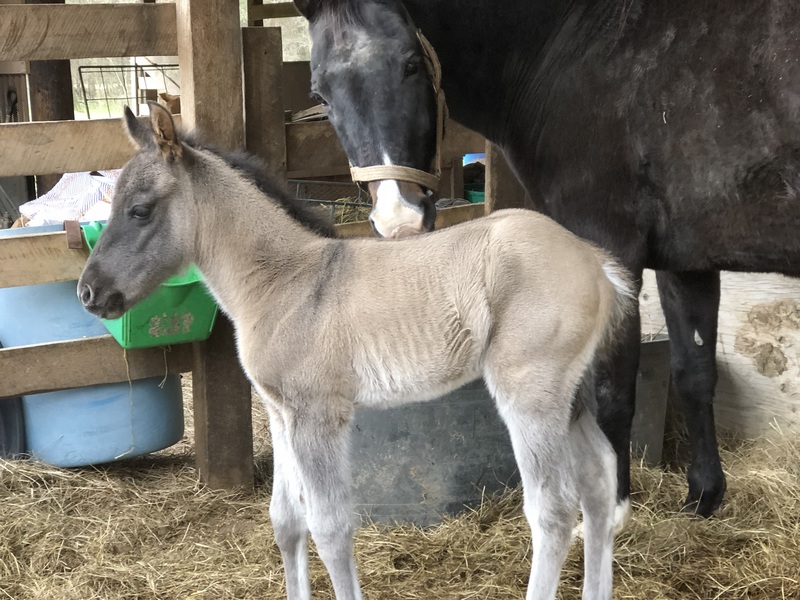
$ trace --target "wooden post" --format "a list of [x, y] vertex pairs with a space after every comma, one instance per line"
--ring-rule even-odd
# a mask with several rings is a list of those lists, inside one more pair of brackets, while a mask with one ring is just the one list
[[242, 30], [243, 36], [243, 56], [245, 92], [246, 138], [246, 149], [265, 160], [268, 172], [281, 185], [285, 185], [287, 174], [285, 125], [282, 86], [282, 41], [280, 28], [247, 27]]
[[531, 202], [527, 199], [525, 191], [516, 176], [508, 165], [500, 148], [488, 141], [486, 141], [486, 173], [485, 196], [485, 210], [486, 214], [502, 208], [532, 208]]
[[[244, 131], [241, 34], [237, 0], [176, 0], [178, 50], [181, 74], [182, 122], [188, 128], [198, 127], [203, 137], [223, 149], [235, 149], [244, 147]], [[219, 318], [210, 339], [194, 346], [193, 390], [197, 463], [201, 476], [211, 488], [253, 488], [253, 473], [251, 389], [238, 361], [231, 323], [225, 318]]]
[[[29, 80], [31, 115], [31, 121], [47, 121], [74, 120], [74, 107], [70, 64], [70, 60], [47, 60], [41, 61], [35, 60], [29, 62]], [[36, 176], [37, 194], [40, 196], [51, 190], [60, 179], [63, 174], [58, 173], [41, 175]], [[26, 4], [64, 4], [66, 0], [26, 0]]]

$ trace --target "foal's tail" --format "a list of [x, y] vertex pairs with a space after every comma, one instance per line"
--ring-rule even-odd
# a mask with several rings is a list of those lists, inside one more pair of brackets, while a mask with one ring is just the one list
[[606, 352], [612, 344], [619, 330], [626, 318], [634, 312], [638, 300], [630, 272], [615, 260], [606, 254], [602, 264], [603, 271], [613, 288], [613, 292], [611, 300], [610, 314], [600, 346], [599, 351]]
[[577, 420], [585, 408], [596, 417], [598, 412], [595, 377], [598, 359], [608, 359], [621, 328], [627, 316], [632, 314], [638, 301], [630, 273], [609, 255], [602, 251], [601, 267], [609, 285], [604, 285], [605, 292], [604, 305], [605, 322], [598, 324], [603, 328], [597, 332], [599, 339], [595, 338], [594, 354], [593, 359], [587, 367], [581, 379], [573, 406], [573, 420]]

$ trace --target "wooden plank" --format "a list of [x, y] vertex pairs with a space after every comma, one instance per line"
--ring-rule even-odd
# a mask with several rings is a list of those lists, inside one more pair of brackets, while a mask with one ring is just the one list
[[201, 475], [209, 486], [216, 489], [253, 489], [253, 455], [251, 399], [251, 386], [241, 370], [235, 345], [233, 327], [226, 317], [220, 313], [210, 338], [205, 342], [194, 344], [193, 391], [196, 463]]
[[12, 123], [0, 125], [0, 155], [3, 159], [0, 163], [0, 177], [23, 175], [38, 175], [119, 168], [133, 155], [134, 149], [122, 127], [120, 118], [84, 121], [59, 121], [28, 123]]
[[[800, 280], [775, 274], [753, 274], [722, 272], [721, 277], [721, 293], [717, 345], [718, 382], [714, 401], [716, 422], [719, 428], [746, 437], [757, 437], [774, 431], [774, 421], [785, 434], [800, 433], [800, 386], [797, 375], [800, 370], [800, 326], [796, 315], [800, 313]], [[643, 333], [655, 333], [666, 330], [653, 271], [645, 270], [640, 301]]]
[[302, 16], [295, 6], [293, 2], [279, 2], [281, 3], [263, 4], [251, 4], [248, 8], [248, 21], [252, 23], [259, 20], [281, 18], [297, 17]]
[[[71, 68], [69, 60], [35, 60], [30, 62], [29, 69], [28, 83], [30, 95], [30, 112], [32, 121], [66, 121], [75, 119], [72, 86]], [[39, 196], [47, 193], [57, 184], [61, 177], [61, 173], [36, 176], [36, 191]], [[24, 0], [27, 5], [58, 4], [65, 4], [65, 0]]]
[[486, 141], [486, 159], [485, 209], [486, 213], [505, 208], [533, 208], [526, 198], [526, 194], [522, 186], [509, 166], [501, 150], [494, 144]]
[[[286, 123], [286, 145], [288, 176], [293, 179], [300, 173], [321, 175], [333, 171], [341, 171], [347, 167], [348, 160], [329, 121]], [[460, 160], [464, 154], [484, 151], [485, 143], [483, 136], [451, 120], [447, 125], [447, 130], [442, 146], [442, 164], [447, 164], [455, 159]]]
[[67, 248], [66, 234], [62, 232], [34, 234], [0, 238], [0, 288], [64, 281], [78, 280], [88, 255], [88, 250], [84, 248], [79, 250]]
[[205, 138], [224, 150], [233, 150], [245, 147], [243, 108], [242, 71], [242, 39], [239, 21], [238, 0], [179, 0], [175, 3], [177, 18], [178, 50], [180, 68], [183, 123], [190, 129], [199, 128]]
[[[477, 218], [484, 216], [484, 209], [482, 204], [471, 204], [447, 208], [438, 210], [435, 226], [436, 230], [441, 229]], [[356, 222], [336, 225], [337, 235], [344, 238], [373, 237], [374, 234], [368, 221], [360, 221]]]
[[[239, 0], [177, 0], [176, 7], [183, 118], [186, 126], [199, 128], [208, 140], [223, 149], [230, 150], [244, 147], [244, 110], [242, 76], [242, 36], [239, 21]], [[227, 319], [219, 317], [209, 340], [195, 346], [193, 376], [193, 389], [195, 424], [195, 446], [198, 468], [202, 477], [210, 487], [253, 489], [253, 457], [250, 385], [239, 364], [232, 327]]]
[[192, 367], [192, 346], [185, 344], [164, 348], [139, 349], [126, 351], [109, 335], [53, 343], [0, 349], [0, 364], [2, 368], [0, 379], [0, 398], [117, 382], [190, 371]]
[[283, 74], [281, 28], [247, 27], [242, 29], [243, 39], [243, 59], [245, 90], [246, 140], [247, 150], [263, 159], [271, 176], [282, 184], [286, 184], [286, 152], [282, 84]]
[[157, 4], [130, 4], [6, 5], [0, 6], [0, 61], [41, 60], [166, 55], [176, 55], [177, 49], [175, 5], [170, 3]]

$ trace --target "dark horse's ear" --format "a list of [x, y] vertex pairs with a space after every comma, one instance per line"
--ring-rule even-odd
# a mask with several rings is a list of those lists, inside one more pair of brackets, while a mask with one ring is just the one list
[[294, 4], [297, 9], [306, 19], [310, 21], [318, 11], [321, 4], [321, 0], [294, 0]]
[[125, 106], [124, 113], [125, 127], [130, 139], [135, 146], [140, 149], [153, 143], [152, 133], [145, 123], [135, 116], [128, 106]]
[[173, 161], [182, 157], [182, 147], [172, 115], [167, 109], [157, 102], [149, 101], [151, 127], [155, 142], [161, 152], [163, 158], [169, 161]]

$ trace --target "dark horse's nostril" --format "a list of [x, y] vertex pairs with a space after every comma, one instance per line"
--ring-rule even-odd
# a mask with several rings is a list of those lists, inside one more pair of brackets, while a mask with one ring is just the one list
[[92, 288], [87, 284], [83, 284], [82, 288], [80, 292], [80, 299], [83, 305], [87, 306], [93, 301], [94, 295]]
[[371, 215], [367, 218], [371, 226], [373, 232], [377, 238], [382, 238], [384, 237], [379, 230], [378, 230], [376, 225], [372, 216]]

